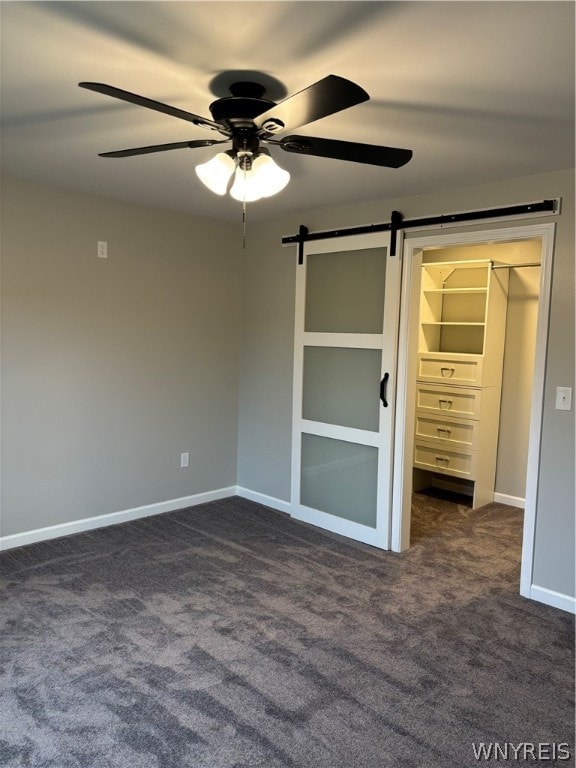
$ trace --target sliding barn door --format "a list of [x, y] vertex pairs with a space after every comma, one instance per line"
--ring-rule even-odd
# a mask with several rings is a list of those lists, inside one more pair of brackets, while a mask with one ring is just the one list
[[297, 266], [292, 471], [292, 515], [296, 518], [351, 538], [385, 549], [389, 548], [395, 374], [400, 286], [400, 258], [389, 256], [389, 233], [375, 233], [338, 239], [313, 241], [306, 244], [303, 263]]

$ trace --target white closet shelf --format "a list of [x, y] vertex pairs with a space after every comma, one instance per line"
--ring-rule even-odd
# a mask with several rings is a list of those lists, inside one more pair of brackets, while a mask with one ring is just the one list
[[432, 321], [423, 321], [420, 325], [443, 326], [453, 326], [480, 327], [485, 326], [485, 322], [464, 322], [466, 321], [458, 322]]
[[467, 288], [432, 288], [434, 289], [427, 288], [423, 290], [423, 293], [428, 294], [475, 294], [487, 294], [487, 287], [469, 287]]

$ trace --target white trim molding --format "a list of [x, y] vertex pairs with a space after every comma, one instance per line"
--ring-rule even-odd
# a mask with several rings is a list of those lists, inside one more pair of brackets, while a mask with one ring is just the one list
[[566, 611], [576, 615], [576, 597], [572, 597], [549, 589], [532, 584], [528, 595], [524, 596], [552, 607]]
[[[408, 548], [410, 531], [410, 504], [412, 488], [413, 415], [415, 401], [414, 386], [417, 307], [416, 298], [419, 279], [416, 270], [422, 250], [434, 248], [539, 239], [541, 243], [541, 263], [539, 304], [536, 337], [527, 469], [520, 583], [520, 595], [554, 605], [559, 601], [563, 606], [572, 599], [533, 585], [532, 581], [543, 409], [545, 371], [555, 233], [555, 223], [515, 225], [512, 221], [506, 228], [496, 229], [488, 227], [475, 231], [434, 235], [429, 234], [404, 240], [404, 267], [403, 271], [398, 366], [398, 392], [395, 453], [400, 458], [395, 464], [391, 544], [392, 551], [400, 552]], [[495, 499], [505, 503], [503, 498]]]
[[150, 516], [181, 509], [237, 495], [237, 489], [235, 485], [229, 487], [142, 506], [134, 508], [46, 527], [11, 535], [0, 537], [0, 550], [6, 550], [72, 534], [135, 520]]
[[506, 494], [495, 492], [494, 495], [494, 502], [523, 509], [525, 508], [525, 498], [513, 496]]
[[292, 515], [292, 507], [290, 502], [239, 486], [238, 485], [236, 495], [242, 498], [258, 503], [289, 515]]

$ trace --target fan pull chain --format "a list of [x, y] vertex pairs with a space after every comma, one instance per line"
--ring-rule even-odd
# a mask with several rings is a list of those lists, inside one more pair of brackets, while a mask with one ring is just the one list
[[244, 177], [243, 199], [242, 208], [242, 250], [246, 250], [246, 224], [247, 218], [246, 195], [246, 166], [245, 164], [241, 167]]

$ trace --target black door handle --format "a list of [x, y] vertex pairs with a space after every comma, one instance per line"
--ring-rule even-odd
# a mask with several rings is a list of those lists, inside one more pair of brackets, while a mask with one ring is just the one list
[[386, 372], [380, 384], [380, 398], [384, 407], [388, 407], [387, 396], [386, 392], [387, 388], [387, 385], [390, 373]]

